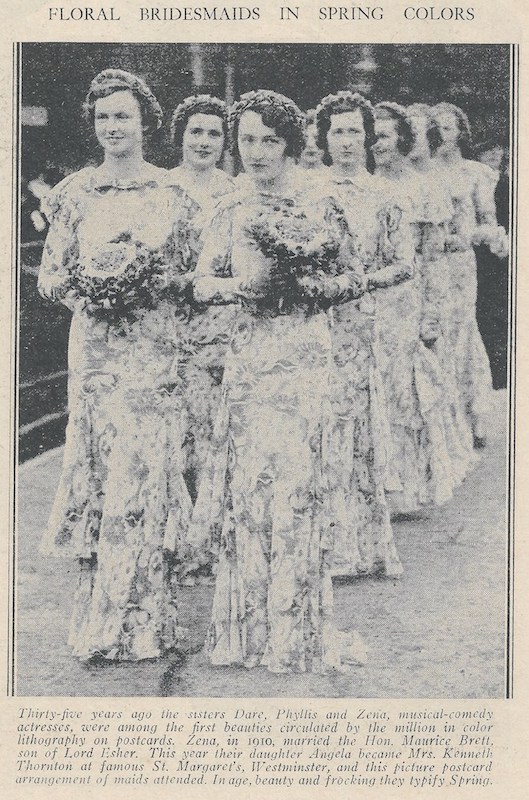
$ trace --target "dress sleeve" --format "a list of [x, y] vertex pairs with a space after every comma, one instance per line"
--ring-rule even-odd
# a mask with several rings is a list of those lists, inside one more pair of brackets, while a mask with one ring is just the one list
[[442, 311], [446, 298], [445, 278], [446, 270], [445, 255], [446, 223], [437, 221], [423, 222], [420, 231], [421, 247], [420, 272], [421, 304], [421, 335], [424, 341], [432, 341], [438, 337], [440, 327]]
[[180, 186], [169, 186], [170, 196], [170, 212], [173, 218], [172, 228], [166, 255], [168, 266], [168, 281], [170, 285], [180, 285], [184, 279], [188, 283], [192, 280], [198, 259], [200, 229], [197, 224], [200, 214], [200, 207]]
[[506, 237], [505, 230], [498, 223], [496, 214], [495, 191], [499, 178], [499, 174], [486, 165], [474, 162], [473, 167], [475, 175], [473, 197], [476, 219], [476, 229], [473, 239], [474, 244], [487, 244], [498, 256], [506, 245]]
[[194, 282], [194, 297], [199, 302], [217, 304], [234, 303], [237, 299], [237, 291], [240, 287], [240, 281], [232, 277], [231, 262], [233, 239], [233, 218], [234, 208], [233, 204], [225, 205], [221, 203], [210, 224], [204, 229], [200, 242], [200, 250]]
[[378, 213], [379, 231], [377, 250], [377, 261], [382, 266], [368, 275], [368, 289], [384, 288], [398, 284], [413, 276], [415, 269], [415, 249], [411, 221], [411, 210], [406, 203], [392, 201], [382, 206]]
[[69, 189], [70, 183], [62, 182], [43, 200], [42, 209], [48, 220], [50, 225], [44, 246], [38, 280], [38, 290], [43, 297], [55, 301], [61, 301], [70, 306], [70, 302], [66, 296], [70, 288], [70, 267], [78, 256], [78, 248], [77, 229], [80, 217], [79, 209]]

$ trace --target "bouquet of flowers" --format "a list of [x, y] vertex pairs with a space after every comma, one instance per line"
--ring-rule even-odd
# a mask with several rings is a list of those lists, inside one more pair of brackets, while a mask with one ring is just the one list
[[165, 249], [154, 249], [133, 238], [129, 232], [124, 232], [109, 242], [88, 262], [80, 262], [78, 258], [73, 260], [67, 289], [77, 298], [85, 301], [85, 308], [89, 314], [110, 324], [121, 326], [135, 321], [142, 310], [148, 310], [157, 307], [161, 299], [171, 293], [172, 286], [169, 281], [169, 269], [168, 265], [171, 261]]
[[312, 222], [303, 210], [287, 205], [275, 206], [260, 212], [246, 228], [247, 236], [271, 262], [269, 282], [265, 290], [266, 298], [263, 303], [278, 313], [286, 313], [297, 304], [312, 309], [328, 307], [331, 302], [328, 294], [329, 278], [338, 273], [336, 263], [340, 250], [339, 232], [319, 222]]

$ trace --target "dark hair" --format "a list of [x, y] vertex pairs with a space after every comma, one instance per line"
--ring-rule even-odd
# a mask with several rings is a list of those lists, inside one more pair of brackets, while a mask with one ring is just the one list
[[426, 135], [429, 146], [430, 154], [435, 153], [442, 141], [437, 121], [434, 119], [431, 106], [424, 103], [415, 103], [407, 107], [408, 117], [421, 115], [427, 119], [427, 126]]
[[161, 107], [153, 93], [142, 79], [129, 72], [118, 69], [106, 69], [98, 74], [92, 81], [83, 105], [83, 111], [86, 119], [93, 124], [95, 104], [97, 100], [103, 98], [120, 91], [130, 91], [139, 103], [143, 125], [146, 131], [151, 132], [157, 130], [161, 127], [163, 115]]
[[222, 99], [205, 94], [195, 95], [186, 98], [177, 106], [172, 115], [170, 128], [171, 140], [178, 148], [182, 148], [183, 137], [190, 117], [196, 114], [205, 114], [220, 117], [222, 124], [222, 129], [224, 137], [224, 145], [226, 146], [228, 139], [228, 117], [226, 104]]
[[[472, 135], [469, 120], [467, 114], [459, 107], [454, 104], [447, 102], [441, 102], [434, 106], [432, 110], [432, 116], [437, 125], [439, 115], [447, 113], [453, 115], [456, 119], [458, 124], [459, 132], [458, 145], [464, 158], [470, 158], [472, 151]], [[439, 143], [441, 145], [441, 136]]]
[[397, 103], [389, 102], [381, 102], [376, 105], [374, 110], [375, 118], [382, 119], [393, 119], [397, 124], [397, 130], [398, 140], [397, 144], [398, 150], [402, 155], [406, 156], [411, 152], [414, 141], [414, 136], [410, 121], [405, 108]]
[[371, 103], [361, 94], [348, 91], [341, 91], [336, 94], [329, 94], [321, 100], [316, 110], [316, 122], [318, 130], [317, 144], [324, 151], [325, 163], [332, 163], [329, 153], [327, 137], [331, 124], [331, 116], [343, 113], [360, 110], [362, 117], [365, 135], [366, 164], [369, 171], [374, 172], [374, 161], [372, 153], [372, 146], [375, 140], [373, 108]]
[[242, 95], [239, 100], [231, 108], [229, 114], [229, 121], [233, 144], [236, 155], [239, 156], [237, 142], [239, 125], [242, 114], [248, 111], [252, 111], [260, 115], [264, 125], [273, 129], [278, 137], [285, 139], [286, 143], [285, 156], [299, 159], [305, 145], [305, 117], [294, 101], [283, 95], [270, 90], [260, 89]]

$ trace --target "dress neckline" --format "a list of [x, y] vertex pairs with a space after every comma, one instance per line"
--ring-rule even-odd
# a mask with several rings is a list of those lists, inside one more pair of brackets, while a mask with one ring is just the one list
[[112, 188], [125, 190], [143, 188], [148, 186], [155, 187], [161, 184], [166, 172], [163, 168], [154, 165], [148, 162], [144, 162], [138, 174], [130, 178], [120, 178], [110, 175], [104, 165], [96, 167], [89, 168], [91, 171], [88, 177], [88, 187], [94, 190], [110, 189]]

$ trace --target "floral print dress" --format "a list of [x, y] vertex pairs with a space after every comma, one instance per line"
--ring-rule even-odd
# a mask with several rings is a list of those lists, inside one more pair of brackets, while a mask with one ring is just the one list
[[485, 242], [497, 252], [501, 251], [504, 232], [497, 224], [494, 197], [498, 174], [485, 164], [462, 158], [452, 165], [440, 168], [451, 192], [453, 207], [446, 247], [450, 276], [448, 346], [453, 354], [455, 365], [455, 379], [459, 388], [468, 420], [474, 429], [484, 430], [484, 424], [491, 408], [492, 390], [492, 380], [489, 361], [478, 326], [476, 316], [477, 284], [477, 262], [473, 246]]
[[393, 458], [390, 422], [376, 344], [375, 313], [382, 288], [408, 280], [413, 271], [414, 256], [412, 240], [403, 209], [385, 198], [378, 189], [378, 179], [365, 171], [353, 178], [341, 177], [333, 173], [327, 185], [343, 207], [372, 291], [357, 302], [341, 305], [332, 310], [333, 365], [331, 383], [332, 421], [330, 442], [333, 510], [336, 524], [333, 569], [334, 575], [351, 576], [377, 574], [397, 578], [403, 570], [395, 545], [386, 494], [389, 484], [389, 471]]
[[[69, 342], [68, 422], [62, 474], [42, 548], [44, 554], [81, 559], [81, 570], [69, 638], [74, 654], [86, 660], [93, 656], [129, 660], [155, 657], [174, 647], [179, 641], [174, 564], [179, 541], [185, 536], [192, 505], [183, 478], [180, 421], [182, 398], [178, 376], [178, 344], [173, 304], [165, 300], [149, 310], [138, 309], [133, 319], [121, 324], [110, 323], [86, 311], [80, 301], [66, 299], [73, 311]], [[87, 168], [66, 178], [54, 189], [47, 205], [50, 228], [44, 249], [38, 287], [43, 296], [54, 299], [64, 295], [73, 268], [80, 266], [106, 276], [118, 271], [130, 256], [128, 242], [138, 242], [165, 263], [169, 285], [174, 271], [186, 270], [183, 242], [194, 204], [181, 189], [178, 198], [163, 187], [165, 171], [147, 164], [133, 182], [118, 182], [105, 175], [104, 167]]]
[[380, 179], [386, 192], [400, 197], [407, 213], [413, 236], [416, 255], [416, 269], [414, 277], [408, 282], [377, 292], [376, 331], [378, 354], [388, 405], [392, 436], [393, 458], [390, 464], [388, 487], [391, 492], [391, 510], [396, 513], [411, 513], [428, 504], [442, 504], [450, 498], [457, 482], [456, 473], [449, 452], [444, 406], [445, 400], [443, 371], [438, 357], [433, 349], [427, 345], [428, 327], [437, 324], [440, 303], [437, 258], [439, 230], [442, 220], [428, 193], [428, 187], [420, 174], [410, 171], [397, 180]]
[[[201, 477], [206, 461], [218, 406], [226, 352], [230, 336], [234, 313], [233, 307], [206, 306], [191, 302], [177, 318], [180, 348], [179, 371], [183, 395], [183, 409], [182, 426], [186, 481], [192, 500], [196, 499]], [[219, 199], [235, 190], [235, 181], [222, 170], [214, 169], [207, 187], [196, 184], [188, 170], [178, 167], [168, 172], [167, 185], [176, 187], [176, 201], [178, 205], [181, 186], [197, 205], [197, 212], [193, 219], [193, 241], [191, 245], [198, 253], [201, 233], [211, 220], [214, 208]], [[192, 564], [187, 566], [192, 571]]]
[[[274, 313], [249, 300], [240, 306], [225, 364], [222, 398], [210, 458], [194, 512], [192, 531], [193, 545], [217, 548], [219, 553], [213, 608], [207, 647], [212, 664], [265, 665], [272, 672], [317, 671], [340, 667], [344, 654], [352, 656], [355, 635], [338, 634], [333, 623], [333, 598], [330, 567], [333, 542], [333, 527], [329, 502], [327, 432], [330, 410], [329, 386], [331, 345], [328, 317], [324, 311], [307, 312], [303, 307], [291, 307], [288, 313]], [[270, 269], [270, 260], [260, 251], [248, 232], [252, 222], [264, 214], [284, 211], [286, 216], [302, 211], [318, 228], [339, 227], [331, 200], [315, 196], [307, 183], [293, 177], [283, 194], [265, 194], [245, 185], [234, 195], [226, 199], [213, 222], [199, 260], [196, 287], [216, 276], [220, 292], [224, 282], [260, 283]]]

